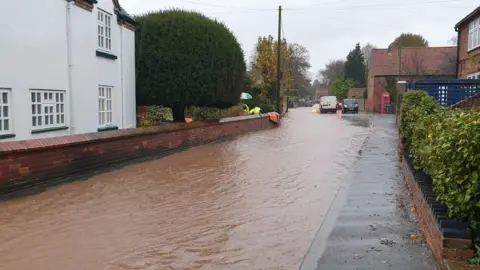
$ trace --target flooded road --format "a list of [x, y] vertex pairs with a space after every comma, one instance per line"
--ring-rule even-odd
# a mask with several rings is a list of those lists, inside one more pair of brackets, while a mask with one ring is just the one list
[[59, 186], [42, 193], [13, 200], [0, 202], [0, 269], [18, 270], [33, 269], [40, 270], [121, 269], [298, 269], [344, 178], [368, 132], [368, 121], [351, 121], [347, 119], [366, 119], [366, 115], [346, 116], [341, 120], [337, 115], [322, 115], [313, 113], [311, 108], [291, 109], [280, 127], [272, 130], [247, 134], [229, 141], [201, 146], [160, 159], [130, 166], [81, 181]]

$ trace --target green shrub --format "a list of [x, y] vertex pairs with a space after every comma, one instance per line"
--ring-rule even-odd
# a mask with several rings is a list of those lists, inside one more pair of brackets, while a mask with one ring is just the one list
[[444, 109], [423, 91], [409, 91], [403, 96], [400, 114], [401, 122], [400, 131], [406, 147], [413, 159], [415, 167], [422, 170], [432, 177], [434, 191], [439, 201], [446, 205], [450, 216], [457, 219], [468, 220], [472, 223], [480, 220], [480, 187], [479, 183], [480, 167], [480, 112]]
[[270, 99], [263, 99], [265, 100], [259, 99], [252, 99], [251, 100], [247, 100], [243, 101], [248, 105], [250, 109], [253, 109], [254, 107], [258, 107], [262, 109], [262, 113], [271, 112], [275, 112], [276, 110], [276, 103], [271, 101]]
[[172, 113], [172, 109], [161, 106], [139, 106], [137, 109], [138, 112], [137, 117], [140, 122], [139, 121], [139, 126], [143, 127], [156, 125], [161, 122], [167, 121], [171, 121], [173, 120]]
[[400, 135], [402, 140], [407, 148], [409, 148], [411, 143], [410, 139], [412, 136], [412, 128], [417, 116], [412, 113], [413, 109], [418, 107], [421, 101], [422, 97], [429, 96], [425, 91], [412, 90], [404, 94], [400, 108], [400, 123], [401, 121], [400, 130]]
[[424, 163], [429, 161], [428, 157], [431, 155], [431, 147], [432, 145], [429, 141], [428, 135], [432, 133], [432, 130], [438, 121], [443, 108], [430, 96], [426, 95], [426, 96], [421, 97], [420, 101], [416, 107], [405, 113], [409, 115], [409, 119], [417, 119], [412, 126], [407, 129], [411, 132], [410, 153], [413, 157], [414, 165], [419, 169], [425, 170], [429, 167]]
[[226, 110], [221, 109], [217, 108], [201, 107], [192, 106], [188, 108], [187, 108], [185, 112], [186, 117], [191, 118], [195, 121], [204, 120], [218, 120], [222, 118], [223, 118], [226, 113]]
[[227, 109], [224, 114], [224, 117], [235, 117], [240, 116], [244, 114], [244, 110], [242, 106], [236, 105], [237, 106], [233, 106]]
[[434, 190], [439, 200], [448, 207], [450, 216], [462, 219], [470, 219], [479, 220], [480, 194], [479, 186], [480, 162], [480, 113], [456, 111], [451, 110], [440, 115], [427, 136], [430, 136], [428, 143], [431, 149], [430, 155], [421, 157], [424, 159], [431, 159], [423, 162], [426, 164], [426, 170], [432, 177], [434, 184]]
[[148, 106], [146, 111], [146, 115], [147, 119], [151, 119], [154, 123], [156, 123], [164, 121], [173, 121], [172, 112], [171, 108], [167, 108], [162, 106]]
[[137, 85], [136, 90], [137, 102], [142, 105], [162, 105], [172, 108], [175, 120], [181, 121], [186, 107], [191, 106], [197, 106], [227, 108], [237, 103], [240, 95], [245, 86], [245, 74], [246, 66], [243, 52], [237, 39], [223, 23], [211, 19], [199, 13], [179, 10], [166, 10], [146, 14], [136, 17], [139, 24], [136, 34], [136, 61]]

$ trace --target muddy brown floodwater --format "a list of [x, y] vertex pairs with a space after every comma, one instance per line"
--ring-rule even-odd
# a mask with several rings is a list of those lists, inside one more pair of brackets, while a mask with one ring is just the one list
[[0, 202], [0, 269], [17, 270], [149, 269], [298, 269], [349, 167], [356, 158], [357, 152], [367, 133], [368, 129], [334, 115], [320, 115], [312, 112], [310, 108], [291, 109], [280, 128], [247, 134], [229, 141], [201, 146], [160, 159], [130, 166], [85, 180], [62, 185], [39, 194]]

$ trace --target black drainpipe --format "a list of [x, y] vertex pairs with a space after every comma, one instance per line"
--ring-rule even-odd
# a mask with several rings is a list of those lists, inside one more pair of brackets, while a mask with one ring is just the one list
[[455, 31], [457, 32], [457, 52], [456, 69], [456, 76], [457, 80], [459, 78], [459, 74], [460, 54], [460, 32], [458, 27], [455, 27]]

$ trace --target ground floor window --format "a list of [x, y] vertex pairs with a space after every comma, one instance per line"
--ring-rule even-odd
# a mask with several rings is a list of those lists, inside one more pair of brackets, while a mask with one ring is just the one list
[[8, 134], [12, 134], [12, 130], [11, 123], [12, 125], [11, 110], [11, 96], [10, 98], [11, 93], [10, 89], [4, 89], [0, 88], [0, 135]]
[[33, 130], [38, 129], [54, 127], [58, 127], [65, 126], [66, 117], [65, 114], [65, 91], [41, 90], [31, 90], [31, 102], [32, 124]]
[[467, 79], [480, 79], [480, 72], [475, 73], [469, 74], [467, 76]]
[[100, 127], [104, 127], [113, 125], [113, 112], [112, 95], [113, 87], [109, 86], [99, 86], [99, 99], [98, 103], [99, 117], [99, 125]]

